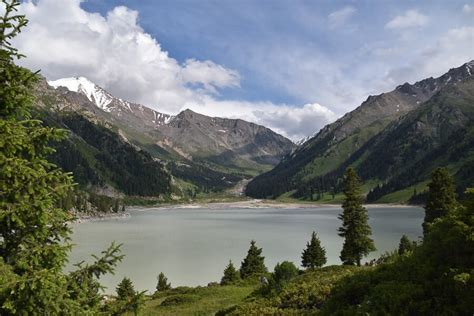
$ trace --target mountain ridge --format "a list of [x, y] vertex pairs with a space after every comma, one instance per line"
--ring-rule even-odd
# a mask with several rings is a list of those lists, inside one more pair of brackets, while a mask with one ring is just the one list
[[412, 85], [406, 83], [398, 86], [392, 91], [374, 96], [370, 96], [357, 108], [334, 122], [323, 127], [315, 136], [299, 147], [295, 151], [272, 170], [257, 177], [248, 184], [246, 191], [248, 195], [259, 198], [270, 197], [275, 198], [284, 193], [295, 190], [294, 196], [301, 197], [308, 195], [308, 188], [316, 187], [320, 190], [330, 191], [337, 190], [342, 166], [347, 165], [351, 160], [354, 164], [358, 159], [354, 155], [374, 137], [380, 133], [392, 123], [411, 112], [430, 99], [446, 87], [458, 84], [467, 79], [472, 77], [474, 62], [470, 61], [457, 68], [453, 68], [438, 78], [428, 78], [417, 82]]

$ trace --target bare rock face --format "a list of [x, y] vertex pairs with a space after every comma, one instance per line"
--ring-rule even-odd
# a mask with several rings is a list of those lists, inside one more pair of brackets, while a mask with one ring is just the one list
[[295, 146], [291, 141], [263, 126], [237, 119], [229, 119], [207, 116], [188, 110], [183, 111], [175, 116], [159, 112], [148, 107], [120, 99], [115, 97], [105, 90], [83, 77], [74, 77], [49, 82], [49, 90], [53, 89], [60, 94], [73, 105], [75, 110], [86, 111], [94, 116], [100, 117], [119, 128], [121, 136], [131, 141], [137, 140], [149, 142], [161, 147], [165, 150], [186, 159], [204, 161], [222, 166], [261, 171], [275, 165], [285, 156], [294, 150]]

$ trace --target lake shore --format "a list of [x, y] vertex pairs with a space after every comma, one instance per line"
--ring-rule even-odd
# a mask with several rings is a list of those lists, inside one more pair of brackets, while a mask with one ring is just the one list
[[[211, 209], [230, 208], [241, 208], [246, 209], [250, 208], [254, 209], [277, 208], [285, 209], [300, 208], [304, 209], [307, 208], [340, 208], [342, 204], [303, 203], [284, 202], [269, 200], [252, 199], [254, 200], [237, 201], [233, 202], [197, 202], [191, 203], [173, 204], [149, 206], [130, 206], [126, 209], [132, 210], [136, 210], [156, 208], [161, 209], [180, 209], [207, 208]], [[413, 205], [399, 204], [365, 204], [364, 207], [375, 207], [379, 208], [390, 207], [413, 207]]]
[[[232, 209], [266, 209], [270, 208], [277, 209], [298, 209], [321, 208], [341, 208], [341, 204], [304, 203], [284, 202], [269, 200], [252, 199], [254, 200], [237, 201], [233, 202], [201, 202], [174, 204], [164, 204], [144, 206], [128, 206], [126, 213], [111, 213], [75, 214], [76, 219], [71, 222], [77, 224], [85, 222], [106, 220], [111, 219], [125, 219], [130, 217], [132, 215], [127, 211], [142, 211], [152, 209], [167, 209], [171, 210], [188, 209], [214, 209], [214, 210], [231, 208]], [[399, 204], [365, 204], [364, 207], [375, 208], [391, 208], [395, 207], [402, 208], [406, 208], [413, 207], [413, 205]]]

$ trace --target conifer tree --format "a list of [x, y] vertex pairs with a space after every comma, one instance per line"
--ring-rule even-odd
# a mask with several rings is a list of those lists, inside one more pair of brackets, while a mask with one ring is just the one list
[[163, 291], [171, 289], [171, 283], [168, 283], [168, 280], [165, 275], [161, 272], [160, 273], [158, 277], [158, 282], [156, 288], [157, 291]]
[[240, 278], [239, 272], [236, 270], [231, 260], [229, 260], [229, 263], [224, 270], [224, 273], [222, 278], [220, 284], [223, 285], [233, 284], [239, 280]]
[[240, 275], [242, 279], [246, 278], [254, 274], [265, 273], [268, 271], [264, 264], [264, 257], [260, 254], [262, 254], [262, 248], [258, 248], [255, 241], [252, 239], [251, 244], [246, 257], [241, 264], [240, 271]]
[[306, 248], [302, 254], [302, 266], [306, 268], [315, 269], [313, 268], [318, 268], [324, 265], [327, 261], [325, 248], [322, 247], [319, 239], [314, 231], [312, 233], [311, 241], [307, 243]]
[[133, 285], [131, 280], [129, 278], [125, 277], [124, 277], [120, 283], [118, 285], [116, 289], [118, 299], [121, 300], [129, 300], [135, 296], [136, 292]]
[[454, 210], [457, 206], [454, 182], [447, 169], [445, 168], [437, 168], [432, 174], [431, 182], [428, 184], [429, 190], [425, 208], [425, 216], [423, 226], [424, 235], [432, 222], [437, 218], [447, 215], [449, 212]]
[[343, 212], [339, 217], [342, 221], [342, 225], [339, 229], [339, 236], [344, 237], [343, 248], [341, 252], [340, 259], [344, 264], [353, 265], [355, 264], [360, 265], [362, 257], [366, 256], [370, 252], [376, 250], [373, 240], [370, 237], [371, 233], [371, 229], [368, 223], [368, 211], [362, 206], [361, 183], [354, 169], [349, 167], [345, 173], [344, 178], [344, 187], [343, 191], [345, 198], [342, 206]]
[[67, 212], [59, 207], [72, 187], [72, 177], [47, 161], [46, 157], [53, 151], [49, 144], [65, 137], [65, 131], [42, 126], [42, 122], [31, 118], [30, 109], [33, 99], [31, 92], [37, 79], [37, 75], [15, 64], [23, 56], [11, 44], [13, 39], [27, 23], [26, 17], [15, 12], [20, 4], [18, 0], [2, 0], [1, 6], [4, 10], [0, 18], [0, 315], [18, 314], [23, 315], [49, 315], [66, 314], [70, 315], [93, 314], [100, 308], [100, 285], [96, 279], [101, 275], [110, 271], [123, 256], [118, 255], [119, 246], [112, 245], [96, 262], [90, 265], [77, 264], [79, 269], [69, 274], [62, 273], [70, 246], [69, 239], [70, 229], [67, 223], [70, 219]]
[[410, 241], [406, 235], [403, 235], [400, 240], [398, 251], [398, 255], [402, 255], [410, 251], [413, 251], [414, 247], [415, 249], [416, 243], [411, 241]]

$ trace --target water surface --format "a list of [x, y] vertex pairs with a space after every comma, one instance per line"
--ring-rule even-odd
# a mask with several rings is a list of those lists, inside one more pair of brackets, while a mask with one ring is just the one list
[[[263, 248], [263, 253], [267, 267], [272, 270], [276, 263], [287, 260], [299, 265], [301, 254], [313, 230], [317, 232], [322, 244], [327, 250], [328, 264], [340, 264], [339, 256], [343, 240], [336, 234], [341, 222], [337, 217], [342, 209], [335, 207], [301, 208], [223, 208], [152, 208], [131, 211], [131, 218], [112, 219], [74, 224], [72, 240], [76, 244], [71, 255], [71, 264], [87, 258], [93, 253], [98, 254], [113, 241], [123, 244], [122, 250], [126, 256], [116, 269], [115, 275], [109, 275], [101, 279], [102, 283], [109, 288], [105, 292], [113, 292], [118, 282], [125, 276], [131, 278], [135, 285], [136, 289], [153, 291], [156, 285], [156, 276], [163, 271], [173, 286], [183, 285], [196, 286], [219, 280], [230, 258], [238, 268], [249, 247], [250, 240], [255, 238], [258, 246]], [[385, 251], [392, 250], [397, 247], [401, 235], [405, 234], [411, 239], [417, 240], [422, 234], [421, 225], [424, 213], [422, 208], [414, 207], [369, 207], [368, 208], [374, 241], [378, 250], [370, 255], [368, 259], [375, 258]]]

